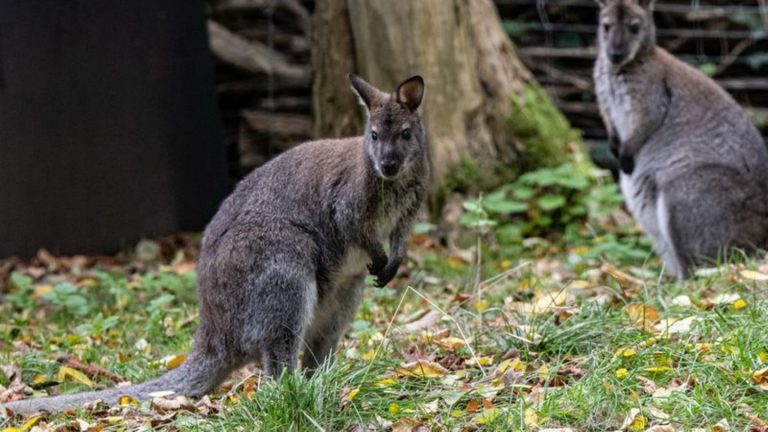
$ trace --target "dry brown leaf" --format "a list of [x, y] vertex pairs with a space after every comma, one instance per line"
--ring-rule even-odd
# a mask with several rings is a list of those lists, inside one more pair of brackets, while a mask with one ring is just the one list
[[195, 411], [195, 406], [184, 396], [177, 396], [173, 398], [155, 397], [152, 402], [153, 407], [157, 408], [161, 412], [185, 410], [188, 411]]
[[411, 333], [426, 329], [436, 324], [442, 318], [442, 313], [435, 311], [430, 311], [421, 318], [417, 320], [407, 324], [402, 327], [404, 332]]
[[624, 309], [635, 327], [642, 329], [648, 332], [654, 332], [654, 326], [658, 321], [660, 317], [660, 312], [655, 307], [648, 305], [636, 303], [626, 305]]

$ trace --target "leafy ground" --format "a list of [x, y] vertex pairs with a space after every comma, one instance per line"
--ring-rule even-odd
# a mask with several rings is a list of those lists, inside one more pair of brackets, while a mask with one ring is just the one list
[[[56, 416], [8, 417], [0, 421], [1, 431], [233, 430], [324, 431], [625, 430], [767, 431], [768, 411], [768, 265], [765, 260], [733, 262], [703, 269], [691, 280], [681, 284], [662, 276], [661, 266], [621, 207], [616, 187], [601, 174], [590, 171], [575, 175], [573, 166], [536, 172], [483, 198], [465, 203], [461, 233], [451, 248], [439, 245], [430, 225], [417, 226], [401, 276], [390, 288], [370, 289], [333, 363], [308, 380], [299, 374], [262, 382], [257, 367], [242, 369], [212, 396], [197, 401], [169, 396], [140, 404], [127, 398], [122, 406], [109, 408], [96, 404]], [[147, 380], [182, 361], [198, 319], [194, 296], [196, 237], [187, 236], [140, 243], [133, 251], [113, 257], [53, 257], [43, 251], [31, 262], [1, 261], [0, 278], [6, 294], [0, 308], [0, 401], [111, 386], [118, 382]]]

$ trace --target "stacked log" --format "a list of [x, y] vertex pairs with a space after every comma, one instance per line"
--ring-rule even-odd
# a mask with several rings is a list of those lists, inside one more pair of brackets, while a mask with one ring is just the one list
[[236, 180], [277, 154], [310, 137], [312, 128], [311, 109], [310, 33], [312, 5], [295, 0], [208, 0], [208, 27], [211, 49], [216, 61], [216, 86], [222, 126], [222, 141], [227, 148], [231, 177]]

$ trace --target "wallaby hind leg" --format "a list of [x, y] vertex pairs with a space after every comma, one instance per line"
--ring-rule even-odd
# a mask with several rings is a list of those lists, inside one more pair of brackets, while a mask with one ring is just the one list
[[675, 256], [679, 266], [678, 278], [685, 278], [693, 272], [695, 266], [704, 264], [713, 265], [726, 254], [729, 247], [747, 247], [756, 232], [748, 206], [750, 199], [740, 185], [745, 183], [733, 170], [725, 167], [709, 166], [687, 176], [678, 183], [671, 183], [663, 195], [666, 213], [666, 224], [662, 224], [675, 251]]
[[248, 316], [244, 318], [246, 328], [243, 334], [243, 350], [260, 362], [265, 376], [277, 377], [285, 370], [292, 370], [298, 365], [298, 353], [303, 345], [304, 334], [310, 323], [316, 307], [317, 289], [314, 275], [308, 271], [309, 265], [305, 266], [299, 263], [277, 265], [258, 276], [251, 293]]
[[361, 300], [364, 289], [364, 275], [355, 275], [343, 281], [329, 293], [319, 306], [314, 320], [307, 332], [305, 349], [302, 359], [302, 365], [310, 374], [328, 358], [332, 357], [339, 341], [349, 322], [353, 319]]

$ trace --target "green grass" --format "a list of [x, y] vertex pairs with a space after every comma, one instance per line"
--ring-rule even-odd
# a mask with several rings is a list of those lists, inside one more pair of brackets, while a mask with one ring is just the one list
[[[768, 420], [768, 390], [761, 388], [753, 375], [768, 365], [768, 304], [765, 293], [768, 282], [758, 281], [744, 269], [756, 270], [764, 263], [745, 261], [720, 265], [719, 270], [680, 284], [662, 276], [657, 259], [650, 256], [607, 263], [588, 246], [567, 246], [556, 240], [525, 243], [515, 259], [492, 251], [484, 255], [480, 285], [476, 285], [475, 266], [419, 238], [410, 249], [410, 278], [397, 281], [396, 288], [370, 289], [338, 352], [336, 360], [308, 378], [299, 372], [271, 382], [240, 374], [210, 398], [221, 410], [207, 413], [185, 411], [160, 412], [149, 403], [108, 412], [104, 409], [86, 410], [43, 418], [37, 426], [50, 431], [77, 418], [110, 430], [252, 430], [269, 431], [412, 430], [536, 430], [566, 426], [578, 431], [641, 430], [668, 423], [675, 430], [708, 429], [725, 419], [733, 430], [762, 430], [759, 421]], [[0, 365], [19, 365], [24, 382], [36, 388], [34, 396], [85, 390], [90, 386], [70, 380], [58, 383], [59, 357], [65, 355], [103, 368], [138, 383], [163, 372], [162, 358], [186, 352], [197, 321], [193, 273], [180, 273], [157, 262], [134, 271], [127, 265], [48, 270], [41, 274], [26, 266], [11, 278], [0, 311]], [[626, 311], [629, 304], [649, 305], [660, 313], [660, 320], [689, 318], [693, 325], [678, 334], [644, 330]], [[434, 376], [406, 376], [401, 369], [417, 359], [443, 366]], [[429, 327], [411, 330], [411, 326], [430, 312], [438, 314]], [[558, 296], [556, 309], [545, 308], [542, 292]], [[6, 419], [0, 427], [23, 427], [24, 419]], [[90, 375], [98, 387], [114, 385], [106, 378]], [[8, 379], [0, 372], [0, 385], [8, 386]], [[690, 306], [679, 299], [688, 295]]]

